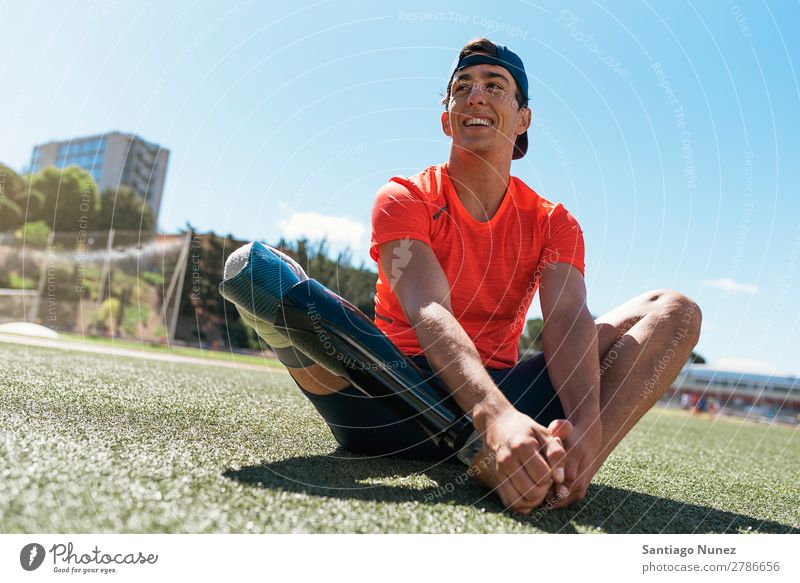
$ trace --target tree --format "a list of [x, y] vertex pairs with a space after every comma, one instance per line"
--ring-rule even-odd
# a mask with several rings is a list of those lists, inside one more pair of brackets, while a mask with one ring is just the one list
[[521, 354], [528, 351], [533, 352], [542, 352], [543, 350], [541, 335], [543, 324], [543, 320], [539, 318], [527, 320], [525, 330], [521, 336], [519, 346], [520, 355]]
[[706, 364], [706, 360], [703, 356], [699, 354], [694, 351], [692, 351], [688, 359], [689, 363], [696, 364]]
[[40, 191], [32, 189], [29, 181], [19, 175], [6, 165], [0, 163], [0, 232], [12, 230], [21, 227], [30, 217], [34, 217], [39, 213], [44, 197]]
[[116, 189], [108, 189], [103, 192], [100, 201], [100, 208], [92, 229], [105, 230], [112, 228], [116, 230], [125, 230], [151, 233], [155, 228], [155, 217], [152, 210], [135, 190], [123, 185]]
[[42, 206], [33, 218], [44, 220], [55, 232], [76, 232], [82, 230], [91, 230], [93, 221], [99, 208], [99, 199], [97, 186], [93, 178], [89, 173], [77, 166], [71, 166], [64, 169], [46, 168], [31, 177], [32, 188], [42, 193], [44, 197]]

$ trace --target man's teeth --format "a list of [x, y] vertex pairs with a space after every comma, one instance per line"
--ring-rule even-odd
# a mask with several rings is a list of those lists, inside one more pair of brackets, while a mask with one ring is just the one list
[[474, 125], [480, 125], [491, 126], [491, 121], [486, 119], [472, 118], [473, 119], [468, 119], [465, 123], [465, 125], [469, 126]]

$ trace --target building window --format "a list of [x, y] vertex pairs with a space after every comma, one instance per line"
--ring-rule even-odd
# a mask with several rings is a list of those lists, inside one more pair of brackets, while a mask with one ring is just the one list
[[40, 161], [40, 151], [38, 147], [35, 147], [33, 151], [30, 167], [31, 171], [37, 171], [40, 169], [38, 168]]

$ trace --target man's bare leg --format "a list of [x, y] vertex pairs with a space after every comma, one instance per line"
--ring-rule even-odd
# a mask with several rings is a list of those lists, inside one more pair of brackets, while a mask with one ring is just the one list
[[293, 368], [287, 367], [288, 372], [303, 389], [310, 393], [320, 395], [327, 395], [337, 392], [350, 384], [348, 380], [332, 373], [320, 365], [315, 364], [304, 368]]
[[[630, 430], [667, 390], [682, 368], [699, 338], [702, 315], [696, 303], [680, 293], [669, 290], [658, 290], [638, 296], [597, 319], [601, 382], [600, 401], [603, 442], [601, 452], [590, 469], [593, 476], [608, 456]], [[586, 497], [585, 490], [573, 493], [556, 506], [561, 507]]]

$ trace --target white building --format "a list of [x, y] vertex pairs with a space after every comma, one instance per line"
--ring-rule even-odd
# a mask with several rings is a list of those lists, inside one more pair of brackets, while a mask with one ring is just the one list
[[104, 134], [74, 138], [63, 141], [54, 141], [34, 146], [29, 171], [36, 172], [47, 167], [65, 168], [72, 165], [76, 165], [91, 173], [97, 183], [101, 193], [108, 189], [115, 189], [122, 185], [128, 186], [139, 193], [153, 211], [157, 225], [159, 215], [169, 155], [169, 151], [156, 144], [150, 143], [133, 134], [125, 134], [118, 132], [110, 132]]

